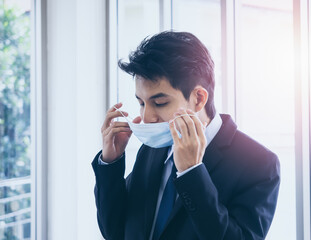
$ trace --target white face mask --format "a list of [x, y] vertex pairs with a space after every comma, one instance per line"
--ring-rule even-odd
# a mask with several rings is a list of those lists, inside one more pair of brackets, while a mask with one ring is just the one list
[[[173, 145], [173, 139], [170, 131], [169, 124], [168, 122], [152, 123], [142, 124], [132, 123], [134, 122], [128, 120], [119, 109], [115, 108], [117, 110], [118, 110], [127, 121], [130, 127], [130, 128], [136, 137], [144, 144], [150, 147], [155, 148], [160, 148], [169, 146]], [[185, 115], [181, 115], [179, 116], [174, 118], [173, 121], [177, 118]], [[178, 131], [178, 133], [181, 138], [181, 135]], [[184, 114], [187, 115], [189, 114]]]

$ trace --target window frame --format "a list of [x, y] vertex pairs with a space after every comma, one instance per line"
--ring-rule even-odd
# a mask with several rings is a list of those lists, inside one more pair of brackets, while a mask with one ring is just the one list
[[47, 158], [48, 154], [47, 143], [47, 29], [47, 13], [47, 0], [31, 0], [31, 54], [31, 154], [31, 195], [31, 210], [31, 239], [39, 240], [40, 239], [47, 239], [47, 218], [48, 214], [47, 195]]
[[310, 0], [293, 0], [294, 45], [295, 57], [294, 61], [295, 73], [295, 153], [296, 175], [296, 219], [297, 239], [310, 239], [310, 189], [310, 179], [311, 143], [310, 125], [311, 121], [310, 108], [310, 71], [311, 67], [310, 54], [310, 19]]

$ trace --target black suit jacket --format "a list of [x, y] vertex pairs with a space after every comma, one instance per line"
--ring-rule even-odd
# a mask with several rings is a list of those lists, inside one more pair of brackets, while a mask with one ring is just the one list
[[[203, 164], [184, 175], [174, 180], [179, 196], [163, 233], [160, 239], [174, 240], [183, 239], [219, 240], [264, 239], [270, 226], [275, 211], [280, 181], [280, 168], [277, 156], [273, 153], [238, 130], [235, 124], [228, 115], [221, 115], [223, 123], [218, 133], [206, 149], [203, 159]], [[99, 227], [105, 239], [148, 240], [153, 222], [164, 161], [167, 156], [168, 148], [156, 149], [143, 145], [138, 152], [136, 161], [132, 173], [124, 180], [125, 164], [125, 157], [109, 165], [98, 165], [99, 151], [92, 163], [96, 178], [95, 194]]]

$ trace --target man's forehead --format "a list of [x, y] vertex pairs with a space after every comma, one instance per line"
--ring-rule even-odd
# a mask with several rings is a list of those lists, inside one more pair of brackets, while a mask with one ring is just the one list
[[151, 79], [145, 78], [141, 76], [135, 76], [135, 81], [136, 85], [139, 84], [148, 85], [155, 86], [160, 85], [160, 84], [163, 80], [167, 81], [167, 79], [165, 78], [161, 78]]
[[138, 77], [135, 79], [136, 85], [136, 98], [141, 99], [148, 99], [163, 98], [167, 98], [171, 97], [174, 98], [180, 95], [182, 95], [181, 91], [172, 87], [170, 83], [166, 77], [159, 78], [155, 81], [143, 78], [144, 77]]
[[136, 86], [136, 91], [148, 91], [156, 93], [163, 92], [165, 93], [166, 92], [173, 88], [172, 87], [169, 81], [165, 78], [160, 78], [156, 80], [144, 79], [146, 78], [139, 77], [141, 78], [136, 78], [135, 82]]

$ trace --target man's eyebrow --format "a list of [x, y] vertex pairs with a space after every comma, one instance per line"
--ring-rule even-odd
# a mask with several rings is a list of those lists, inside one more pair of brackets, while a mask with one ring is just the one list
[[[156, 94], [152, 96], [148, 99], [151, 99], [149, 100], [158, 98], [163, 97], [169, 97], [169, 95], [164, 93], [159, 93], [157, 94]], [[140, 100], [142, 100], [136, 95], [135, 93], [136, 98]]]

